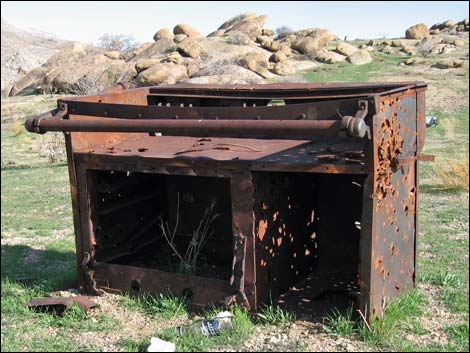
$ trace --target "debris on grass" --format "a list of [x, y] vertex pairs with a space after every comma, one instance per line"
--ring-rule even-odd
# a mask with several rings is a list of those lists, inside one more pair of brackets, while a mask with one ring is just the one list
[[86, 296], [76, 296], [74, 297], [57, 297], [59, 298], [51, 297], [37, 298], [33, 299], [26, 304], [28, 308], [38, 312], [48, 312], [53, 313], [59, 316], [62, 316], [68, 307], [75, 305], [82, 309], [85, 313], [92, 308], [97, 307], [97, 304], [92, 301]]
[[176, 347], [174, 343], [165, 341], [155, 337], [151, 337], [151, 343], [147, 350], [147, 352], [174, 352], [176, 351]]
[[216, 315], [214, 318], [202, 320], [199, 320], [189, 325], [181, 326], [176, 328], [178, 334], [182, 335], [188, 332], [198, 335], [207, 336], [219, 336], [222, 330], [229, 329], [233, 329], [232, 321], [233, 315], [229, 312], [225, 311]]

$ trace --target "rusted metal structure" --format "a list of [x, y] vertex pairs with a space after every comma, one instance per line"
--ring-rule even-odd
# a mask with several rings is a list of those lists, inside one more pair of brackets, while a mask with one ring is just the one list
[[[422, 159], [425, 125], [425, 84], [418, 82], [401, 83], [357, 83], [242, 85], [226, 86], [180, 85], [130, 89], [123, 87], [100, 94], [59, 100], [58, 109], [27, 120], [26, 127], [30, 132], [64, 131], [66, 141], [76, 239], [78, 276], [81, 291], [98, 295], [102, 290], [157, 293], [170, 290], [177, 295], [187, 295], [194, 306], [204, 306], [211, 302], [239, 303], [254, 310], [271, 297], [287, 300], [292, 289], [310, 283], [299, 293], [310, 300], [333, 288], [358, 291], [360, 308], [367, 317], [381, 315], [388, 300], [414, 287], [416, 278], [417, 196], [418, 160]], [[159, 220], [165, 219], [175, 230], [175, 244], [184, 248], [212, 201], [216, 203], [217, 219], [213, 223], [214, 233], [201, 251], [204, 264], [198, 272], [189, 274], [176, 272], [172, 263], [175, 254], [168, 249]]]

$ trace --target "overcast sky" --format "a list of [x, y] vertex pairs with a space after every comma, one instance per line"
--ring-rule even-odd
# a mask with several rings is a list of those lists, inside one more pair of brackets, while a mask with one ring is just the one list
[[152, 41], [153, 34], [162, 27], [172, 28], [179, 23], [188, 23], [206, 35], [213, 31], [229, 18], [244, 12], [251, 12], [268, 15], [268, 20], [265, 27], [273, 29], [285, 25], [295, 30], [311, 27], [328, 28], [342, 39], [346, 34], [349, 39], [359, 38], [396, 37], [403, 36], [406, 28], [417, 23], [423, 23], [429, 25], [449, 19], [459, 21], [468, 16], [469, 6], [468, 1], [410, 2], [377, 1], [371, 2], [334, 2], [322, 1], [316, 2], [276, 1], [262, 2], [255, 1], [249, 2], [179, 2], [175, 1], [151, 2], [132, 1], [127, 2], [73, 1], [68, 2], [42, 1], [1, 1], [2, 16], [11, 24], [22, 29], [32, 28], [54, 34], [64, 39], [95, 43], [101, 35], [108, 33], [132, 35], [139, 42]]

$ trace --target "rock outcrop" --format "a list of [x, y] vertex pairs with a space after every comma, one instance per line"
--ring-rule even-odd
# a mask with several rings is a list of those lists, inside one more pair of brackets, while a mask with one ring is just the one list
[[244, 34], [250, 38], [254, 39], [258, 36], [263, 35], [263, 27], [268, 17], [264, 15], [258, 16], [252, 13], [244, 13], [246, 14], [241, 14], [230, 19], [223, 23], [215, 32], [211, 33], [208, 37], [220, 36], [225, 36], [233, 32], [239, 32]]
[[42, 65], [53, 55], [59, 53], [61, 48], [69, 42], [58, 38], [52, 35], [39, 32], [40, 31], [27, 31], [18, 29], [10, 25], [2, 16], [1, 21], [1, 90], [3, 90], [19, 80], [26, 75], [26, 73]]
[[365, 49], [360, 49], [351, 55], [347, 57], [347, 59], [351, 64], [356, 65], [361, 65], [366, 64], [372, 61], [372, 57], [371, 57], [369, 52]]
[[345, 42], [341, 42], [337, 44], [336, 49], [337, 52], [342, 55], [347, 56], [353, 55], [356, 51], [357, 53], [358, 48], [353, 45], [350, 44]]
[[204, 36], [201, 33], [191, 26], [186, 24], [179, 24], [174, 27], [173, 32], [174, 35], [178, 35], [183, 34], [189, 36], [187, 37], [200, 38]]
[[[356, 40], [352, 42], [340, 41], [328, 29], [314, 28], [285, 32], [276, 36], [272, 30], [263, 28], [267, 17], [254, 14], [243, 14], [227, 20], [217, 30], [206, 37], [189, 25], [181, 24], [175, 26], [173, 32], [165, 28], [158, 30], [153, 37], [154, 41], [144, 43], [132, 51], [109, 51], [80, 43], [72, 43], [64, 47], [42, 65], [30, 71], [7, 90], [11, 95], [44, 92], [65, 92], [77, 94], [90, 94], [121, 81], [133, 81], [142, 86], [183, 82], [215, 84], [220, 83], [260, 83], [269, 80], [287, 80], [291, 77], [298, 77], [299, 73], [315, 69], [323, 65], [333, 65], [342, 62], [346, 65], [364, 65], [376, 60], [385, 60], [384, 56], [404, 57], [398, 66], [426, 65], [438, 68], [459, 68], [467, 65], [463, 50], [468, 44], [468, 35], [458, 32], [468, 27], [468, 19], [460, 22], [447, 21], [434, 27], [433, 31], [439, 31], [440, 35], [432, 35], [425, 25], [421, 24], [410, 27], [406, 33], [406, 37], [388, 40]], [[458, 50], [459, 59], [445, 60], [432, 59], [432, 54], [444, 55]]]
[[161, 29], [155, 33], [154, 38], [153, 36], [154, 41], [157, 41], [161, 39], [168, 39], [173, 40], [174, 35], [173, 34], [168, 28], [163, 28]]
[[413, 26], [407, 29], [405, 33], [405, 37], [408, 39], [422, 39], [429, 36], [429, 31], [428, 27], [424, 24], [421, 23]]
[[301, 53], [306, 55], [313, 59], [314, 58], [319, 55], [320, 51], [328, 46], [331, 41], [335, 39], [329, 30], [323, 29], [313, 28], [315, 29], [309, 29], [297, 32], [296, 40], [292, 44], [292, 48], [297, 50]]
[[345, 60], [346, 60], [346, 56], [340, 54], [332, 51], [325, 51], [316, 57], [316, 61], [317, 60], [321, 62], [329, 64], [333, 64], [341, 62]]
[[140, 86], [148, 86], [160, 84], [173, 84], [188, 79], [187, 71], [185, 66], [172, 63], [158, 63], [143, 71], [136, 77], [136, 83]]

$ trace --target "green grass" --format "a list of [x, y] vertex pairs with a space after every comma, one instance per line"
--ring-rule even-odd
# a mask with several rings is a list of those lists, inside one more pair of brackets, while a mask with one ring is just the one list
[[329, 332], [335, 335], [346, 337], [352, 337], [356, 330], [357, 323], [355, 319], [353, 319], [353, 307], [349, 307], [345, 312], [340, 311], [337, 309], [333, 309], [333, 311], [325, 317], [325, 324], [328, 331]]
[[428, 303], [424, 294], [417, 290], [413, 290], [394, 300], [387, 308], [383, 318], [377, 318], [370, 323], [370, 329], [363, 324], [360, 325], [359, 336], [366, 342], [370, 344], [384, 346], [394, 346], [401, 343], [403, 328], [412, 326], [407, 325], [414, 317], [418, 317], [424, 314], [424, 306]]
[[304, 77], [310, 82], [330, 82], [334, 81], [343, 82], [363, 82], [373, 78], [383, 76], [384, 71], [384, 67], [387, 67], [387, 73], [388, 75], [399, 72], [401, 69], [397, 67], [398, 63], [410, 57], [404, 56], [396, 57], [387, 55], [383, 55], [379, 53], [372, 54], [375, 59], [370, 63], [362, 65], [353, 65], [347, 62], [323, 66], [317, 70], [307, 73]]
[[376, 318], [367, 325], [358, 315], [354, 315], [353, 310], [350, 306], [345, 312], [335, 310], [325, 318], [325, 323], [328, 331], [335, 335], [351, 338], [356, 338], [374, 347], [379, 347], [383, 349], [399, 350], [416, 348], [412, 343], [403, 341], [403, 334], [407, 332], [419, 335], [427, 333], [417, 319], [424, 314], [427, 301], [423, 293], [417, 290], [413, 290], [392, 301], [387, 308], [383, 318]]
[[177, 351], [194, 351], [196, 352], [207, 351], [212, 348], [227, 346], [232, 346], [236, 347], [245, 341], [250, 336], [253, 329], [253, 324], [250, 318], [250, 314], [244, 310], [238, 307], [234, 307], [231, 311], [233, 315], [232, 322], [233, 328], [228, 328], [222, 331], [219, 336], [211, 337], [207, 337], [192, 333], [189, 332], [182, 335], [178, 335], [175, 329], [168, 329], [157, 334], [158, 338], [175, 343]]
[[457, 350], [465, 351], [465, 346], [468, 352], [469, 342], [469, 324], [468, 320], [465, 322], [463, 322], [447, 327], [446, 330], [449, 333], [453, 343], [451, 347]]
[[165, 319], [170, 319], [185, 315], [187, 312], [187, 300], [184, 298], [177, 297], [170, 293], [168, 294], [160, 294], [157, 296], [153, 296], [149, 294], [143, 293], [135, 297], [131, 297], [127, 295], [123, 295], [121, 299], [124, 306], [133, 310], [138, 310], [148, 315]]
[[257, 317], [260, 322], [264, 324], [275, 325], [285, 325], [292, 322], [296, 320], [295, 314], [283, 309], [277, 305], [274, 305], [272, 302], [269, 304], [262, 305], [258, 313], [257, 312]]
[[[160, 332], [156, 332], [154, 336], [166, 341], [175, 343], [177, 352], [197, 352], [206, 351], [220, 347], [230, 346], [237, 347], [250, 337], [253, 329], [253, 324], [250, 318], [250, 314], [244, 310], [238, 307], [234, 307], [230, 310], [233, 315], [232, 322], [232, 327], [221, 331], [220, 336], [207, 337], [190, 332], [181, 335], [177, 334], [175, 328], [170, 328]], [[120, 345], [125, 351], [134, 352], [146, 350], [150, 342], [150, 338], [136, 340], [123, 340]], [[214, 317], [215, 312], [221, 312], [218, 310], [212, 310], [206, 313], [206, 319]]]
[[121, 339], [118, 343], [122, 350], [122, 351], [127, 352], [145, 352], [147, 349], [150, 343], [150, 339], [146, 337], [138, 340], [130, 339]]
[[[77, 332], [86, 331], [98, 332], [119, 329], [120, 323], [110, 317], [103, 315], [87, 316], [79, 306], [68, 307], [62, 317], [47, 313], [37, 313], [27, 308], [25, 304], [33, 298], [46, 296], [54, 286], [51, 282], [44, 280], [29, 286], [18, 284], [5, 277], [2, 281], [1, 299], [2, 321], [2, 351], [72, 351], [77, 350], [88, 351], [96, 349], [94, 345], [84, 342], [74, 342], [74, 338]], [[57, 328], [57, 336], [50, 338], [48, 333], [51, 328]]]

